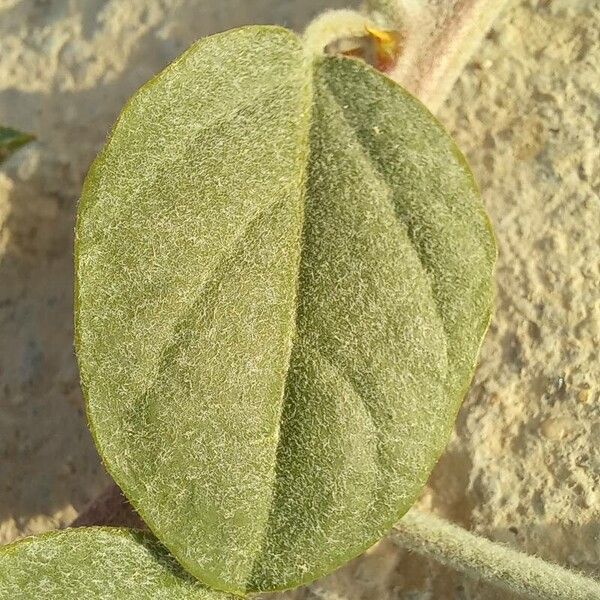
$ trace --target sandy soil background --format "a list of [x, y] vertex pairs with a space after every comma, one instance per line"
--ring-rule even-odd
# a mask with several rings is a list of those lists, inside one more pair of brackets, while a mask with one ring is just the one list
[[[600, 161], [600, 2], [595, 0], [527, 0], [514, 3], [504, 12], [454, 88], [440, 116], [469, 157], [497, 232], [499, 247], [497, 314], [483, 349], [480, 368], [458, 419], [455, 436], [432, 476], [420, 505], [487, 536], [598, 576], [600, 564]], [[300, 28], [319, 10], [348, 3], [314, 0], [291, 1], [97, 0], [0, 0], [0, 122], [34, 133], [39, 140], [11, 158], [0, 170], [0, 543], [67, 524], [107, 482], [85, 424], [72, 345], [72, 247], [74, 211], [85, 172], [126, 99], [142, 83], [202, 35], [244, 23], [269, 22]], [[303, 599], [504, 600], [510, 596], [399, 549], [388, 539], [327, 579], [284, 596]]]

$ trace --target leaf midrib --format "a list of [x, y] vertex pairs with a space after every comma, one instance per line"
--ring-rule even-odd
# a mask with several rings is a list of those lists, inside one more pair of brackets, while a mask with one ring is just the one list
[[[298, 260], [296, 271], [296, 288], [294, 298], [294, 307], [289, 339], [289, 347], [283, 380], [279, 417], [276, 423], [275, 436], [275, 457], [272, 473], [271, 499], [259, 552], [255, 556], [250, 573], [260, 570], [261, 560], [264, 555], [264, 548], [267, 541], [268, 526], [274, 510], [278, 475], [279, 458], [281, 443], [281, 422], [283, 416], [294, 345], [298, 335], [298, 319], [301, 291], [300, 287], [302, 260], [305, 248], [306, 213], [306, 199], [308, 192], [308, 178], [311, 150], [311, 142], [310, 135], [313, 124], [312, 118], [316, 98], [314, 80], [318, 77], [317, 70], [320, 64], [329, 58], [306, 57], [306, 62], [310, 61], [309, 78], [311, 91], [307, 121], [306, 146], [306, 161], [300, 177], [302, 193], [301, 198], [301, 233], [299, 240]], [[446, 357], [448, 361], [448, 335], [431, 279], [432, 275], [426, 265], [405, 221], [400, 217], [393, 202], [393, 190], [384, 175], [373, 161], [370, 154], [353, 126], [346, 117], [342, 106], [326, 81], [328, 95], [339, 109], [339, 115], [348, 126], [372, 174], [380, 181], [389, 193], [395, 218], [406, 229], [408, 238], [424, 274], [427, 278], [429, 291], [433, 300], [433, 309], [444, 336]], [[368, 404], [344, 371], [317, 348], [318, 354], [347, 381], [360, 399], [373, 426], [376, 438], [374, 442], [377, 449], [377, 459], [381, 460], [380, 438], [377, 434], [374, 416]], [[336, 60], [353, 60], [339, 56]]]
[[298, 247], [295, 274], [295, 290], [291, 315], [290, 333], [288, 339], [288, 345], [284, 368], [279, 405], [279, 413], [275, 424], [274, 439], [274, 458], [271, 473], [271, 496], [268, 509], [266, 513], [265, 524], [262, 537], [259, 542], [257, 552], [253, 560], [246, 583], [250, 582], [252, 575], [260, 564], [260, 559], [263, 555], [276, 495], [278, 459], [281, 443], [281, 426], [287, 394], [286, 394], [294, 345], [298, 335], [298, 324], [300, 288], [300, 274], [304, 249], [304, 244], [306, 221], [305, 217], [306, 207], [306, 199], [308, 192], [308, 177], [311, 149], [310, 137], [314, 104], [313, 71], [316, 63], [311, 55], [303, 54], [303, 63], [305, 74], [305, 98], [307, 107], [304, 120], [304, 131], [301, 138], [306, 149], [304, 156], [304, 162], [298, 178], [298, 188], [301, 192], [299, 201], [300, 209], [300, 234], [298, 238]]

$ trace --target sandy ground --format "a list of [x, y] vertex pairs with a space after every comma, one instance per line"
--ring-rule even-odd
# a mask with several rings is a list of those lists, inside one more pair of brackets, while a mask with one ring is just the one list
[[[600, 2], [595, 0], [525, 0], [506, 10], [456, 85], [440, 116], [468, 155], [496, 229], [499, 246], [497, 314], [485, 344], [476, 378], [457, 421], [456, 433], [421, 500], [421, 505], [479, 533], [597, 576], [600, 568], [600, 244], [598, 229], [600, 222]], [[85, 171], [126, 99], [142, 83], [201, 35], [248, 22], [276, 22], [300, 29], [319, 9], [348, 3], [318, 1], [134, 1], [0, 0], [0, 122], [35, 133], [39, 140], [7, 161], [0, 172], [0, 543], [67, 524], [107, 481], [85, 425], [72, 346], [72, 233], [76, 203]], [[386, 539], [374, 549], [323, 581], [284, 596], [303, 599], [504, 600], [510, 596], [396, 548]]]

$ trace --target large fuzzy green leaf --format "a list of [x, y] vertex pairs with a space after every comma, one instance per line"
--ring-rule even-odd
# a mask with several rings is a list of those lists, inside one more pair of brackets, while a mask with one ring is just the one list
[[14, 544], [0, 547], [0, 600], [229, 600], [231, 596], [204, 588], [178, 565], [161, 544], [149, 534], [123, 529], [94, 527], [64, 530], [27, 538]]
[[239, 592], [291, 587], [330, 571], [377, 541], [413, 503], [448, 438], [490, 316], [495, 245], [471, 173], [450, 137], [416, 99], [364, 63], [344, 58], [306, 56], [299, 38], [282, 28], [250, 27], [207, 38], [196, 45], [138, 92], [128, 104], [86, 180], [77, 227], [77, 349], [91, 427], [107, 467], [154, 532], [192, 574], [215, 588]]

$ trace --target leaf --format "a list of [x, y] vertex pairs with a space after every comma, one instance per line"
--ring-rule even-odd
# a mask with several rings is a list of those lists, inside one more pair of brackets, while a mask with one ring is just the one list
[[162, 546], [150, 534], [126, 529], [92, 527], [70, 529], [34, 536], [0, 548], [0, 600], [7, 600], [141, 600], [186, 600], [226, 600], [231, 597], [225, 594], [205, 589], [181, 568]]
[[296, 35], [277, 27], [247, 27], [201, 40], [131, 99], [87, 178], [79, 210], [76, 247], [76, 343], [90, 425], [107, 467], [151, 529], [189, 571], [209, 586], [239, 593], [293, 587], [333, 570], [380, 539], [415, 501], [449, 436], [490, 317], [495, 244], [468, 165], [446, 132], [420, 103], [392, 81], [360, 61], [339, 57], [308, 57]]
[[10, 128], [0, 126], [0, 163], [1, 163], [16, 150], [25, 144], [34, 139], [34, 136], [29, 135]]

